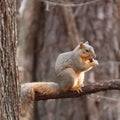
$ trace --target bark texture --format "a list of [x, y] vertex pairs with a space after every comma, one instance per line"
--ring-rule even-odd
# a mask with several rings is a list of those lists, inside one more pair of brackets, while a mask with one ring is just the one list
[[7, 1], [1, 0], [0, 3], [0, 119], [3, 120], [18, 120], [19, 118], [19, 98], [18, 93], [19, 93], [17, 72], [15, 58], [16, 49], [17, 31], [16, 12], [16, 0], [11, 0]]

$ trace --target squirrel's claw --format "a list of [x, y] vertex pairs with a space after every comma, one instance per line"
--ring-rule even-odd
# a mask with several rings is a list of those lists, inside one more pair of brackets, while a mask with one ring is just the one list
[[81, 93], [82, 92], [82, 88], [80, 86], [77, 90], [78, 93]]

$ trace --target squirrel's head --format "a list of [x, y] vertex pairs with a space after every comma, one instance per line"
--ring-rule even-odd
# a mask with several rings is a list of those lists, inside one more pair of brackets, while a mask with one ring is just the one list
[[89, 45], [88, 41], [84, 43], [83, 42], [79, 42], [81, 43], [74, 49], [77, 50], [82, 58], [87, 59], [96, 58], [96, 55], [92, 46]]

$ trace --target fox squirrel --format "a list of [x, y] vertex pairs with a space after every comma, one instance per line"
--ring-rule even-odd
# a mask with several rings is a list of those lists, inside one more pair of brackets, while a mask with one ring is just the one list
[[27, 110], [30, 110], [33, 104], [34, 98], [34, 93], [36, 92], [40, 93], [39, 92], [47, 93], [48, 92], [52, 94], [66, 91], [70, 90], [80, 92], [82, 92], [82, 87], [84, 86], [83, 82], [84, 80], [84, 76], [85, 72], [89, 70], [93, 67], [99, 64], [97, 60], [95, 60], [96, 56], [94, 50], [92, 46], [90, 46], [88, 42], [82, 43], [84, 42], [80, 42], [80, 43], [73, 51], [62, 53], [59, 55], [56, 61], [55, 68], [55, 70], [57, 78], [56, 77], [57, 81], [55, 82], [40, 82], [26, 83], [21, 86], [21, 120], [27, 120], [29, 116], [29, 111]]

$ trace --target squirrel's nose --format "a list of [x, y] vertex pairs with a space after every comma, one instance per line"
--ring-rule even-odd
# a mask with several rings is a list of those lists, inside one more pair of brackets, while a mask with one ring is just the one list
[[96, 56], [95, 52], [92, 52], [92, 57], [95, 58], [96, 58]]
[[93, 58], [96, 58], [96, 54], [93, 54]]

